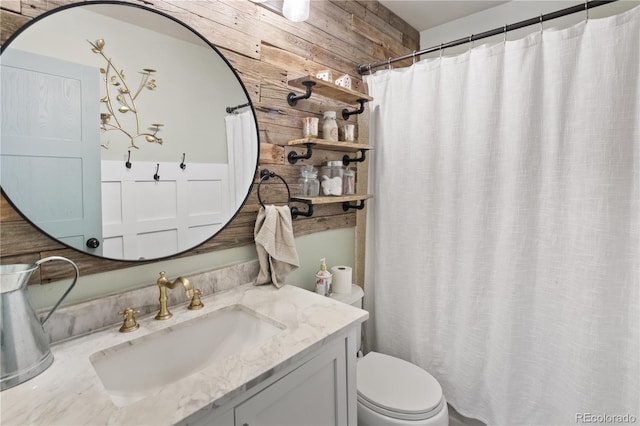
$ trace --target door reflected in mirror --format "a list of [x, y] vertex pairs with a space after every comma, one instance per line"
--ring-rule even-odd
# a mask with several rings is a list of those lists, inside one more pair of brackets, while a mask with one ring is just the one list
[[[220, 52], [187, 26], [170, 17], [144, 7], [122, 3], [95, 2], [62, 7], [32, 21], [3, 45], [1, 57], [0, 182], [5, 196], [24, 217], [48, 235], [69, 246], [89, 254], [120, 260], [159, 259], [189, 250], [214, 236], [234, 217], [248, 195], [258, 162], [257, 122], [245, 86]], [[225, 109], [247, 104], [230, 114]]]

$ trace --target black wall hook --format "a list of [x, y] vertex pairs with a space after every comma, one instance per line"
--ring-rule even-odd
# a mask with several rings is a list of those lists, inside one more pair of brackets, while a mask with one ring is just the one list
[[159, 171], [159, 162], [157, 165], [156, 172], [153, 177], [155, 181], [159, 181], [160, 179], [160, 177], [158, 173]]
[[182, 161], [179, 166], [182, 170], [185, 170], [186, 169], [186, 165], [184, 161], [185, 161], [185, 153], [183, 153]]
[[131, 169], [130, 155], [131, 151], [129, 149], [128, 151], [128, 158], [126, 162], [125, 161], [125, 166], [127, 169]]

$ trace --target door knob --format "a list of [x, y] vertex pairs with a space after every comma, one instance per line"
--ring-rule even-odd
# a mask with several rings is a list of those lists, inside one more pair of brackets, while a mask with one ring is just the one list
[[86, 246], [89, 248], [94, 249], [99, 247], [100, 243], [98, 239], [94, 238], [89, 238], [86, 242]]

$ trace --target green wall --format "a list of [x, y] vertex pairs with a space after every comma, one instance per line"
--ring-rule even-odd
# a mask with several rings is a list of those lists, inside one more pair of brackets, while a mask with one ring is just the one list
[[[251, 260], [258, 259], [254, 245], [242, 247], [143, 265], [119, 270], [80, 277], [76, 286], [66, 299], [64, 305], [72, 304], [95, 299], [109, 295], [150, 285], [154, 285], [159, 271], [165, 270], [169, 278], [197, 273]], [[321, 258], [326, 257], [328, 267], [341, 264], [355, 267], [355, 228], [346, 228], [307, 235], [295, 238], [301, 266], [287, 277], [286, 283], [313, 290], [315, 283], [315, 274], [319, 268]], [[62, 281], [49, 284], [28, 286], [33, 306], [37, 310], [52, 306], [60, 296], [71, 281]]]

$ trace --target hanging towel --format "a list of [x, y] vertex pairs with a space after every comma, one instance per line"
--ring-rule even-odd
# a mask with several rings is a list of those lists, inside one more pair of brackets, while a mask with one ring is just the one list
[[299, 260], [294, 239], [291, 214], [289, 206], [278, 206], [268, 205], [261, 208], [258, 214], [254, 231], [254, 237], [260, 265], [260, 270], [255, 285], [259, 285], [271, 283], [278, 288], [284, 286], [284, 277], [299, 267]]

